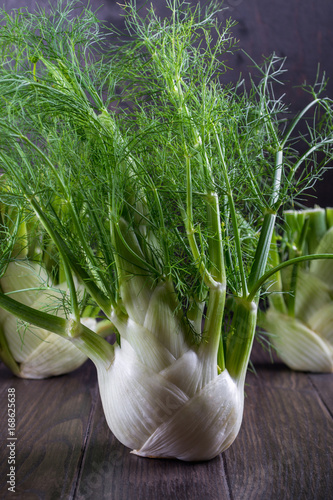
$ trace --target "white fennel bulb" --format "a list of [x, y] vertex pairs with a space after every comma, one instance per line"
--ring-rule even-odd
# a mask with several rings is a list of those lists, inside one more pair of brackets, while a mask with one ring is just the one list
[[327, 284], [311, 272], [299, 269], [295, 294], [294, 314], [290, 314], [276, 310], [272, 304], [261, 320], [260, 324], [270, 335], [270, 339], [280, 358], [293, 370], [327, 373], [333, 372], [333, 301], [331, 291]]
[[[174, 458], [188, 461], [209, 460], [228, 448], [233, 442], [238, 434], [243, 414], [243, 391], [225, 370], [191, 395], [186, 392], [182, 379], [186, 371], [194, 373], [199, 364], [196, 353], [190, 351], [174, 362], [178, 370], [171, 364], [168, 370], [157, 372], [139, 362], [137, 356], [130, 346], [116, 348], [114, 362], [109, 370], [98, 369], [99, 387], [106, 419], [110, 428], [119, 441], [133, 450], [134, 454], [147, 457]], [[173, 382], [169, 381], [168, 371], [173, 372]], [[175, 378], [179, 378], [179, 386]], [[191, 386], [191, 379], [187, 383]]]
[[[67, 341], [54, 333], [39, 327], [20, 322], [15, 316], [1, 309], [0, 314], [0, 325], [3, 341], [16, 363], [17, 367], [15, 374], [22, 378], [29, 378], [38, 379], [67, 373], [79, 367], [87, 360], [87, 356]], [[30, 306], [39, 311], [51, 312], [60, 317], [65, 317], [65, 312], [63, 304], [64, 295], [67, 288], [66, 284], [49, 287], [49, 278], [44, 268], [40, 264], [24, 260], [10, 262], [5, 274], [0, 281], [1, 290], [24, 305]], [[91, 318], [83, 318], [82, 322], [88, 322], [90, 328], [95, 330], [97, 323]]]
[[96, 362], [101, 397], [105, 414], [109, 427], [117, 438], [135, 454], [148, 457], [175, 458], [188, 461], [208, 460], [216, 456], [230, 446], [238, 434], [243, 414], [243, 377], [236, 379], [232, 378], [227, 369], [218, 374], [216, 361], [203, 344], [198, 347], [188, 346], [184, 340], [184, 333], [178, 320], [168, 302], [168, 294], [172, 294], [169, 285], [160, 285], [155, 289], [150, 298], [142, 326], [129, 317], [125, 320], [113, 315], [111, 319], [121, 334], [121, 345], [114, 348], [114, 357], [110, 366], [105, 368], [103, 363]]
[[[270, 335], [270, 339], [279, 356], [285, 364], [294, 370], [327, 373], [333, 373], [333, 260], [322, 258], [313, 260], [303, 267], [300, 263], [292, 269], [286, 269], [282, 274], [279, 287], [275, 286], [278, 281], [272, 287], [277, 289], [269, 296], [269, 308], [260, 320], [260, 324]], [[333, 252], [333, 227], [327, 228], [328, 215], [326, 210], [318, 208], [311, 210], [286, 212], [286, 232], [290, 234], [288, 244], [290, 248], [295, 248], [298, 255], [311, 251], [316, 255], [324, 255]]]
[[[263, 322], [261, 324], [270, 334], [270, 339], [282, 361], [293, 370], [314, 372], [329, 373], [333, 372], [333, 344], [332, 340], [333, 314], [333, 305], [329, 304], [328, 306], [318, 309], [307, 324], [294, 317], [282, 314], [272, 309], [268, 311]], [[328, 332], [324, 331], [328, 326]], [[326, 334], [329, 333], [330, 337]]]

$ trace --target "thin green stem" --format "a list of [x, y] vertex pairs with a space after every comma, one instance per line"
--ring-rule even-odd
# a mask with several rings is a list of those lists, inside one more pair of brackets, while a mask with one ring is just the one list
[[33, 65], [33, 78], [35, 82], [37, 81], [36, 74], [36, 62], [34, 62]]
[[263, 284], [277, 272], [290, 265], [292, 265], [310, 260], [329, 259], [333, 259], [333, 254], [316, 254], [312, 255], [306, 255], [294, 258], [282, 263], [268, 271], [257, 280], [252, 287], [247, 299], [249, 302], [253, 301], [255, 296], [260, 289]]
[[[281, 275], [278, 271], [272, 280], [274, 281], [270, 284], [269, 289], [270, 294], [269, 297], [269, 302], [273, 305], [275, 309], [283, 314], [287, 314], [287, 309], [283, 294], [282, 293], [283, 288], [282, 283]], [[273, 266], [278, 266], [280, 263], [279, 251], [278, 251], [276, 235], [273, 231], [270, 252], [270, 261]]]
[[62, 245], [58, 244], [58, 236], [54, 230], [50, 222], [39, 204], [33, 196], [31, 197], [27, 195], [26, 196], [39, 219], [52, 240], [58, 249], [60, 255], [63, 262], [64, 270], [66, 277], [67, 285], [69, 289], [70, 293], [70, 298], [71, 302], [72, 312], [76, 320], [79, 321], [80, 317], [80, 312], [78, 304], [76, 289], [74, 282], [70, 265], [67, 256], [63, 251]]
[[290, 283], [290, 287], [288, 297], [288, 315], [292, 317], [295, 317], [295, 311], [296, 295], [296, 291], [298, 272], [298, 265], [297, 263], [292, 266], [292, 270]]
[[281, 183], [283, 168], [283, 152], [284, 151], [280, 150], [276, 152], [275, 161], [274, 175], [273, 182], [273, 188], [270, 203], [271, 206], [275, 206], [279, 202]]
[[104, 288], [108, 290], [109, 286], [108, 282], [105, 278], [103, 273], [100, 271], [99, 266], [87, 239], [83, 233], [82, 226], [77, 213], [73, 206], [71, 201], [69, 201], [69, 205], [70, 211], [75, 228], [77, 232], [78, 237], [86, 256], [92, 267], [91, 272], [96, 274], [101, 283], [103, 284]]
[[17, 301], [0, 292], [0, 306], [8, 312], [14, 315], [21, 320], [45, 330], [52, 332], [72, 342], [98, 366], [102, 362], [107, 369], [112, 362], [114, 357], [114, 347], [101, 337], [81, 323], [74, 320], [69, 320], [40, 311], [36, 310]]
[[244, 380], [255, 334], [257, 321], [257, 306], [254, 302], [241, 298], [235, 298], [236, 303], [229, 335], [226, 344], [226, 368], [231, 376], [241, 385], [244, 381]]
[[268, 213], [265, 214], [258, 243], [257, 246], [255, 255], [248, 280], [249, 290], [253, 290], [254, 285], [265, 272], [269, 253], [271, 246], [272, 238], [274, 233], [276, 217], [276, 213]]
[[[252, 170], [253, 169], [248, 169], [248, 171], [252, 188], [256, 194], [259, 201], [262, 197], [262, 193]], [[245, 166], [246, 163], [244, 159], [243, 151], [242, 150], [239, 141], [239, 137], [237, 133], [233, 133], [233, 137], [235, 142], [237, 146], [239, 156]]]
[[0, 307], [1, 307], [18, 318], [30, 324], [32, 324], [38, 327], [57, 334], [63, 337], [67, 337], [70, 329], [69, 326], [69, 321], [63, 318], [31, 308], [13, 299], [1, 292], [0, 293]]
[[218, 197], [216, 193], [210, 193], [206, 195], [208, 216], [208, 222], [207, 226], [209, 234], [208, 239], [209, 254], [211, 267], [211, 271], [210, 272], [213, 278], [218, 282], [224, 285], [226, 284], [226, 274], [224, 261], [222, 237], [221, 221]]
[[[225, 358], [223, 350], [223, 343], [220, 342], [226, 294], [226, 274], [224, 262], [219, 201], [218, 197], [216, 193], [210, 193], [206, 196], [208, 215], [208, 228], [209, 234], [208, 241], [211, 272], [212, 277], [219, 283], [218, 287], [214, 289], [210, 289], [209, 294], [205, 326], [205, 333], [208, 344], [207, 349], [209, 349], [222, 372], [225, 368]], [[216, 356], [219, 355], [218, 361]]]
[[93, 279], [81, 265], [77, 260], [75, 255], [71, 252], [64, 240], [60, 237], [58, 233], [55, 231], [57, 238], [58, 245], [61, 246], [63, 254], [66, 254], [71, 267], [76, 275], [78, 276], [91, 296], [106, 315], [109, 317], [111, 313], [112, 307], [116, 307], [117, 302], [116, 297], [111, 296], [111, 297], [106, 296], [100, 288], [98, 287]]
[[[218, 363], [222, 372], [225, 368], [225, 354], [223, 351], [223, 344], [220, 343], [226, 294], [226, 289], [225, 285], [219, 285], [218, 288], [210, 290], [207, 310], [204, 331], [204, 343], [202, 348], [212, 356], [214, 363]], [[217, 359], [217, 355], [219, 352], [219, 359]]]
[[186, 232], [192, 254], [195, 262], [200, 273], [203, 278], [206, 285], [210, 288], [215, 288], [217, 284], [209, 272], [203, 260], [203, 257], [200, 252], [195, 236], [196, 232], [193, 225], [192, 192], [192, 176], [191, 167], [190, 156], [186, 154], [186, 199], [186, 214], [184, 215]]
[[217, 282], [213, 279], [211, 275], [208, 271], [203, 259], [203, 257], [200, 252], [195, 238], [195, 231], [193, 227], [188, 227], [186, 231], [191, 251], [193, 257], [197, 267], [206, 285], [210, 288], [214, 288], [217, 286]]
[[[276, 215], [275, 211], [265, 214], [257, 247], [253, 263], [248, 281], [248, 285], [250, 290], [252, 289], [253, 285], [265, 272], [274, 232], [276, 219]], [[274, 174], [271, 197], [270, 198], [270, 205], [273, 207], [277, 206], [279, 202], [283, 165], [283, 150], [276, 151]]]
[[143, 271], [148, 272], [149, 271], [156, 275], [156, 268], [147, 261], [140, 257], [137, 252], [134, 251], [127, 242], [122, 233], [120, 228], [119, 223], [115, 223], [115, 228], [118, 236], [124, 248], [129, 254], [132, 258], [126, 258], [124, 254], [120, 252], [120, 258], [128, 261], [132, 265], [134, 265]]
[[[271, 73], [271, 69], [273, 66], [273, 59], [271, 59], [268, 67], [265, 74], [263, 88], [263, 92], [261, 96], [261, 103], [262, 107], [265, 111], [264, 120], [265, 125], [266, 125], [268, 121], [268, 129], [269, 127], [271, 133], [274, 138], [275, 145], [280, 149], [282, 149], [274, 126], [273, 125], [271, 117], [271, 113], [269, 110], [267, 105], [266, 94], [268, 94], [267, 88], [268, 84], [268, 78]], [[263, 101], [263, 105], [262, 106], [262, 101]]]
[[162, 244], [164, 252], [165, 262], [165, 266], [166, 270], [165, 275], [170, 277], [171, 273], [171, 268], [169, 250], [166, 241], [166, 236], [167, 232], [165, 226], [163, 212], [161, 202], [156, 187], [153, 185], [151, 188], [154, 196], [158, 211], [161, 231], [160, 231], [162, 235]]
[[[114, 258], [111, 246], [108, 242], [108, 237], [106, 229], [103, 224], [103, 223], [94, 210], [90, 206], [89, 202], [87, 201], [88, 205], [90, 209], [90, 214], [93, 220], [95, 225], [98, 229], [101, 243], [102, 251], [103, 255], [105, 259], [107, 276], [108, 276], [108, 285], [107, 289], [110, 293], [112, 297], [112, 289], [111, 285], [114, 279], [113, 272], [113, 266]], [[102, 281], [105, 283], [105, 280]]]
[[217, 145], [218, 155], [220, 160], [224, 178], [225, 184], [226, 194], [230, 211], [230, 215], [232, 223], [234, 234], [235, 245], [237, 260], [241, 282], [241, 286], [242, 288], [241, 293], [243, 297], [246, 297], [248, 291], [245, 271], [243, 263], [241, 243], [236, 212], [233, 196], [232, 190], [230, 184], [228, 175], [228, 171], [224, 155], [218, 134], [216, 129], [213, 124], [215, 139]]
[[283, 140], [281, 144], [281, 148], [283, 149], [292, 133], [298, 124], [301, 120], [312, 107], [313, 106], [319, 102], [320, 102], [320, 100], [316, 98], [303, 109], [294, 119], [288, 128], [286, 132]]
[[291, 168], [288, 177], [288, 182], [291, 182], [302, 163], [313, 153], [320, 150], [322, 147], [331, 144], [333, 144], [333, 138], [328, 138], [321, 141], [310, 148], [308, 149], [296, 163], [292, 169]]

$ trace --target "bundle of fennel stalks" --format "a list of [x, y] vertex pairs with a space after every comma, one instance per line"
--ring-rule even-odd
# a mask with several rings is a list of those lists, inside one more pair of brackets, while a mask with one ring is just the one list
[[[287, 111], [277, 94], [284, 61], [274, 56], [264, 61], [248, 84], [224, 85], [228, 54], [235, 48], [230, 19], [220, 26], [217, 4], [192, 7], [180, 0], [169, 0], [170, 16], [162, 20], [152, 10], [137, 12], [134, 3], [124, 7], [127, 36], [107, 31], [90, 10], [72, 2], [57, 5], [51, 13], [19, 11], [10, 15], [2, 11], [0, 90], [0, 167], [5, 174], [6, 188], [1, 194], [2, 202], [29, 216], [36, 216], [59, 254], [71, 301], [63, 318], [15, 301], [15, 295], [0, 293], [0, 307], [22, 320], [67, 339], [95, 363], [106, 420], [115, 436], [138, 455], [195, 461], [211, 459], [230, 446], [236, 437], [242, 421], [245, 377], [256, 326], [261, 287], [277, 271], [268, 264], [271, 242], [281, 208], [287, 208], [323, 172], [332, 156], [332, 101], [323, 96], [325, 81], [308, 88], [308, 106], [289, 122]], [[85, 293], [114, 325], [118, 340], [113, 346], [80, 322], [82, 307], [75, 280], [85, 287]], [[304, 152], [298, 155], [294, 142], [300, 122], [307, 119], [307, 135], [298, 139], [303, 142]], [[235, 299], [231, 324], [223, 324], [226, 293]], [[323, 159], [316, 161], [319, 150]]]

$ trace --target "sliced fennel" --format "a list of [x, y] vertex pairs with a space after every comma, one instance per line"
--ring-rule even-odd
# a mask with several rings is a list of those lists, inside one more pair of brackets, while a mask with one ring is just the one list
[[[232, 52], [235, 42], [231, 34], [232, 22], [219, 26], [215, 3], [202, 9], [177, 0], [169, 3], [170, 18], [159, 20], [152, 9], [143, 20], [131, 3], [124, 9], [129, 38], [108, 44], [94, 14], [88, 8], [72, 22], [72, 1], [55, 8], [48, 17], [45, 13], [4, 16], [0, 39], [2, 54], [0, 89], [4, 99], [0, 113], [0, 135], [7, 147], [0, 150], [0, 166], [6, 174], [7, 190], [3, 196], [22, 210], [37, 217], [60, 256], [70, 296], [70, 316], [62, 318], [14, 301], [15, 297], [0, 293], [0, 306], [9, 313], [68, 340], [93, 360], [97, 369], [101, 397], [108, 425], [120, 441], [139, 455], [195, 461], [210, 459], [229, 447], [238, 434], [243, 414], [245, 377], [257, 320], [257, 308], [279, 207], [314, 181], [298, 173], [310, 163], [317, 178], [330, 158], [333, 139], [328, 122], [332, 116], [331, 101], [320, 96], [325, 85], [315, 85], [309, 105], [286, 127], [279, 114], [286, 110], [274, 96], [272, 85], [283, 71], [281, 60], [273, 56], [258, 68], [259, 79], [249, 92], [239, 84], [236, 88], [221, 85], [218, 77], [227, 70], [226, 54]], [[117, 329], [117, 344], [111, 345], [80, 322], [80, 303], [75, 278]], [[305, 154], [297, 156], [292, 146], [291, 136], [298, 123], [312, 112], [324, 115], [320, 128], [312, 130]], [[235, 306], [230, 324], [224, 323], [226, 289], [234, 298]], [[316, 151], [322, 151], [326, 161], [316, 164]]]
[[[275, 276], [276, 280], [270, 290], [269, 301], [269, 308], [260, 319], [260, 325], [270, 334], [270, 338], [280, 357], [289, 367], [295, 370], [328, 373], [333, 372], [333, 275], [332, 260], [322, 259], [301, 262]], [[332, 209], [322, 209], [318, 207], [312, 209], [285, 212], [284, 233], [278, 256], [276, 248], [272, 249], [273, 259], [281, 261], [291, 254], [306, 255], [308, 251], [314, 249], [314, 254], [331, 254], [333, 250], [333, 226], [330, 226], [330, 214]]]

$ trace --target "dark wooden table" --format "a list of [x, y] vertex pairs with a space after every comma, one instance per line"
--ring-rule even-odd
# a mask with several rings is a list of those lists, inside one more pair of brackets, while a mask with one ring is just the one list
[[[4, 366], [0, 364], [0, 420], [1, 440], [0, 463], [0, 499], [49, 500], [69, 499], [82, 500], [169, 500], [253, 500], [329, 500], [333, 498], [333, 427], [332, 423], [333, 405], [333, 375], [309, 374], [292, 372], [281, 363], [272, 364], [266, 354], [256, 346], [252, 358], [257, 373], [248, 372], [243, 424], [237, 439], [227, 451], [210, 462], [191, 464], [170, 460], [147, 459], [134, 456], [113, 437], [106, 424], [101, 405], [94, 366], [90, 361], [71, 374], [40, 381], [16, 379]], [[7, 416], [8, 388], [15, 388], [16, 402], [16, 438], [12, 451], [15, 455], [15, 471], [16, 493], [8, 491], [9, 456]]]

